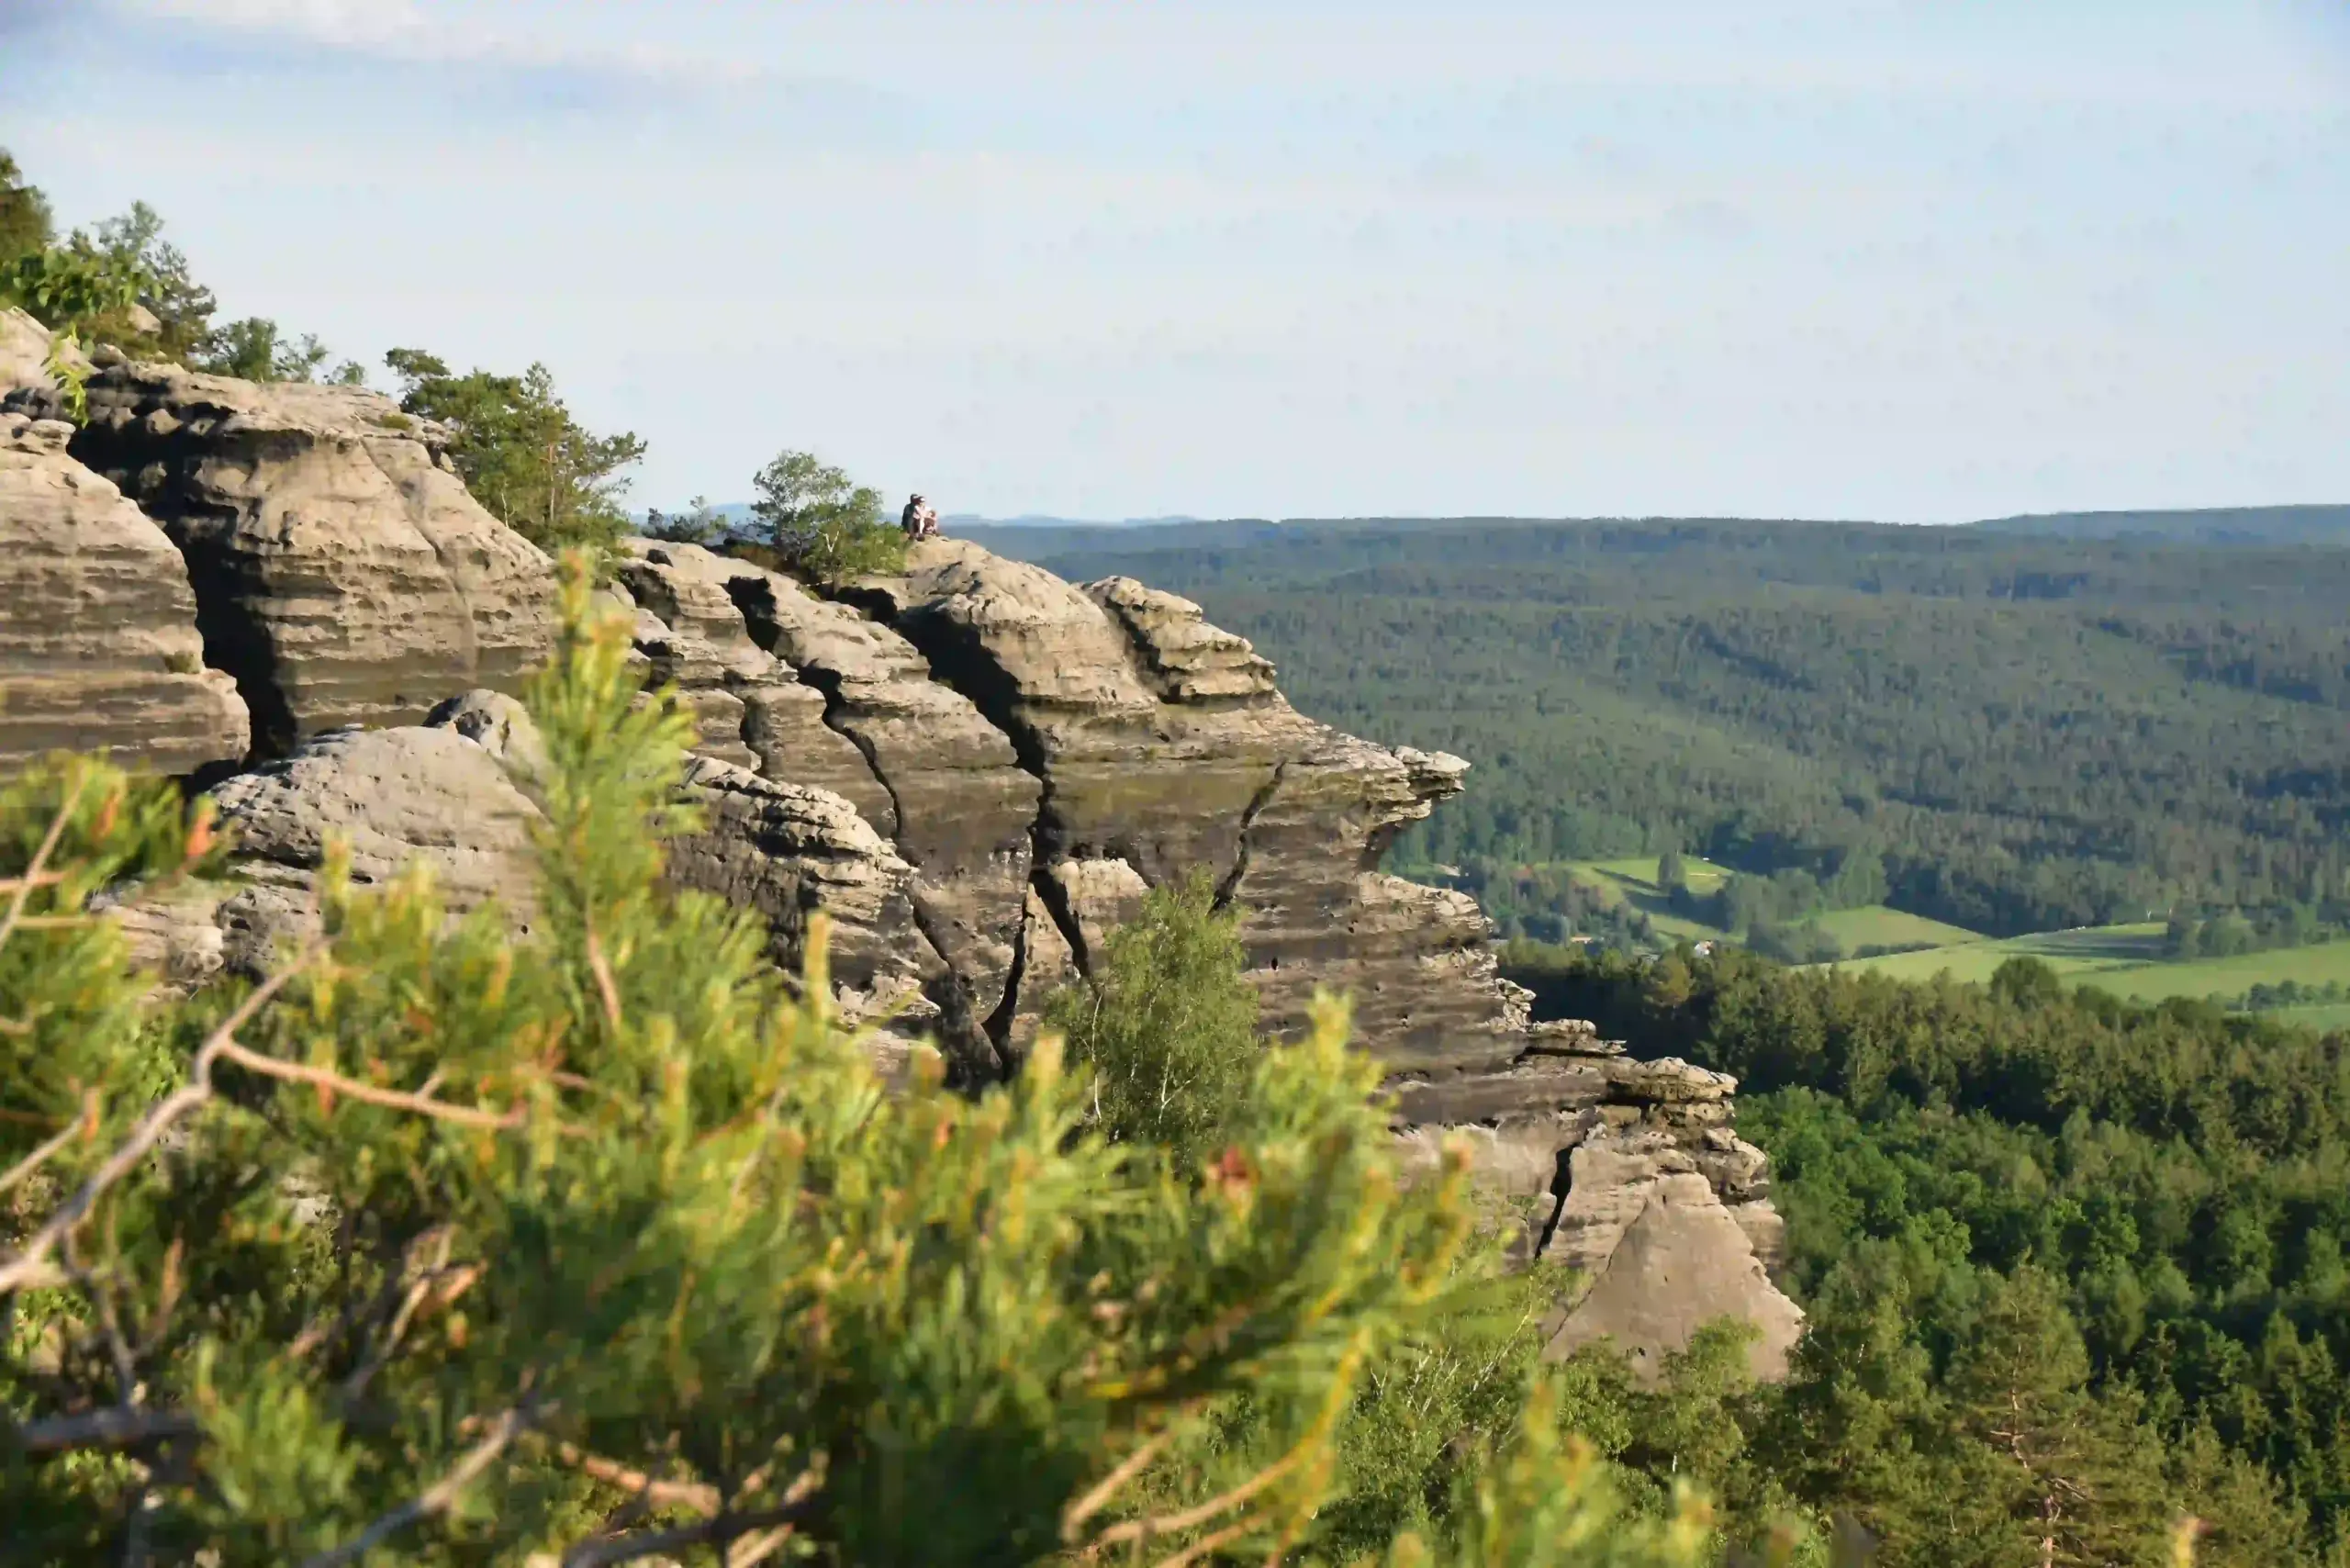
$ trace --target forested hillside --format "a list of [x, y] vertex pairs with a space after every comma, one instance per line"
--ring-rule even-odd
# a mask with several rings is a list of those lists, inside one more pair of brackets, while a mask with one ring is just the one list
[[1988, 531], [2059, 538], [2089, 539], [2145, 538], [2197, 542], [2334, 544], [2350, 543], [2350, 506], [2303, 505], [2170, 510], [2126, 510], [2031, 514], [1986, 521], [1974, 526]]
[[[1841, 973], [1787, 971], [1733, 952], [1695, 964], [1676, 956], [1648, 965], [1517, 947], [1512, 972], [1536, 989], [1539, 1014], [1595, 1018], [1603, 1029], [1740, 1076], [1740, 1128], [1773, 1154], [1775, 1194], [1789, 1223], [1791, 1286], [1812, 1316], [1796, 1378], [1751, 1430], [1756, 1451], [1784, 1484], [1824, 1505], [1852, 1508], [1898, 1540], [1889, 1562], [2000, 1562], [1967, 1518], [1966, 1434], [2042, 1426], [2031, 1439], [2094, 1476], [2087, 1512], [2126, 1516], [2131, 1498], [2198, 1488], [2240, 1561], [2338, 1562], [2350, 1490], [2350, 1335], [2345, 1335], [2350, 1201], [2341, 1174], [2350, 1099], [2344, 1037], [2288, 1029], [2188, 1002], [2135, 1008], [2093, 991], [2065, 994], [2046, 967], [2019, 959], [1986, 986], [1903, 983]], [[2004, 1358], [2038, 1384], [2036, 1417], [1986, 1408], [1979, 1369]], [[2015, 1313], [2026, 1302], [2039, 1324], [2019, 1361]], [[2059, 1561], [2143, 1562], [2148, 1555], [2111, 1549]]]
[[1406, 860], [1544, 862], [1683, 848], [1751, 872], [1799, 868], [1827, 884], [1855, 859], [1881, 859], [1887, 903], [1995, 935], [2159, 916], [2176, 907], [2319, 904], [2343, 897], [2350, 779], [2350, 549], [2038, 539], [1972, 530], [1713, 521], [1549, 523], [1471, 520], [1201, 524], [1144, 529], [985, 530], [984, 543], [1079, 579], [1122, 572], [1201, 600], [1214, 620], [1250, 637], [1281, 666], [1284, 688], [1304, 711], [1381, 740], [1455, 750], [1477, 765], [1470, 791], [1401, 846]]

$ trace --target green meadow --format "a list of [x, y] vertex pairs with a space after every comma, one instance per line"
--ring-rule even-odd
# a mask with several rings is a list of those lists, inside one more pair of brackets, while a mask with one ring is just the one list
[[[1960, 981], [1985, 981], [2006, 961], [2018, 956], [2040, 958], [2065, 978], [2130, 1000], [2154, 1002], [2175, 997], [2237, 996], [2257, 984], [2350, 982], [2350, 940], [2270, 950], [2228, 958], [2179, 960], [2165, 958], [2162, 949], [2163, 927], [2157, 924], [2135, 924], [2040, 934], [1998, 941], [1981, 941], [1847, 962], [1839, 967], [1916, 981], [1945, 972]], [[2336, 1004], [2277, 1010], [2274, 1016], [2322, 1028], [2350, 1025], [2350, 1005]]]

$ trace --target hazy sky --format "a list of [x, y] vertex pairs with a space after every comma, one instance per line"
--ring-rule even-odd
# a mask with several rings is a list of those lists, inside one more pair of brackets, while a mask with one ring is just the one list
[[812, 447], [897, 495], [918, 487], [948, 511], [1219, 515], [1740, 513], [1943, 521], [2030, 510], [2350, 500], [2350, 6], [2338, 0], [0, 0], [0, 138], [75, 222], [152, 200], [229, 315], [267, 314], [372, 363], [397, 344], [496, 369], [544, 360], [587, 420], [648, 438], [639, 499], [735, 498], [775, 449]]

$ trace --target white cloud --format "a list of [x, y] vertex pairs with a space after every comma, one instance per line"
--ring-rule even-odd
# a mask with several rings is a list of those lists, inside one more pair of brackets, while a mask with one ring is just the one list
[[518, 4], [420, 4], [419, 0], [117, 0], [127, 10], [176, 21], [400, 62], [470, 62], [531, 68], [588, 69], [675, 81], [712, 84], [750, 82], [766, 73], [754, 61], [717, 53], [675, 50], [658, 42], [657, 14], [651, 27], [624, 30], [609, 41], [598, 40], [580, 20], [587, 13], [568, 7], [543, 11]]

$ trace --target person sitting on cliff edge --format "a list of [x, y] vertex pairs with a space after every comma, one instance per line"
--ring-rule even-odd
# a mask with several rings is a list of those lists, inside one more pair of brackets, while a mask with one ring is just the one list
[[908, 538], [917, 541], [940, 536], [938, 515], [934, 508], [928, 506], [921, 494], [917, 493], [911, 497], [901, 515], [901, 526]]

